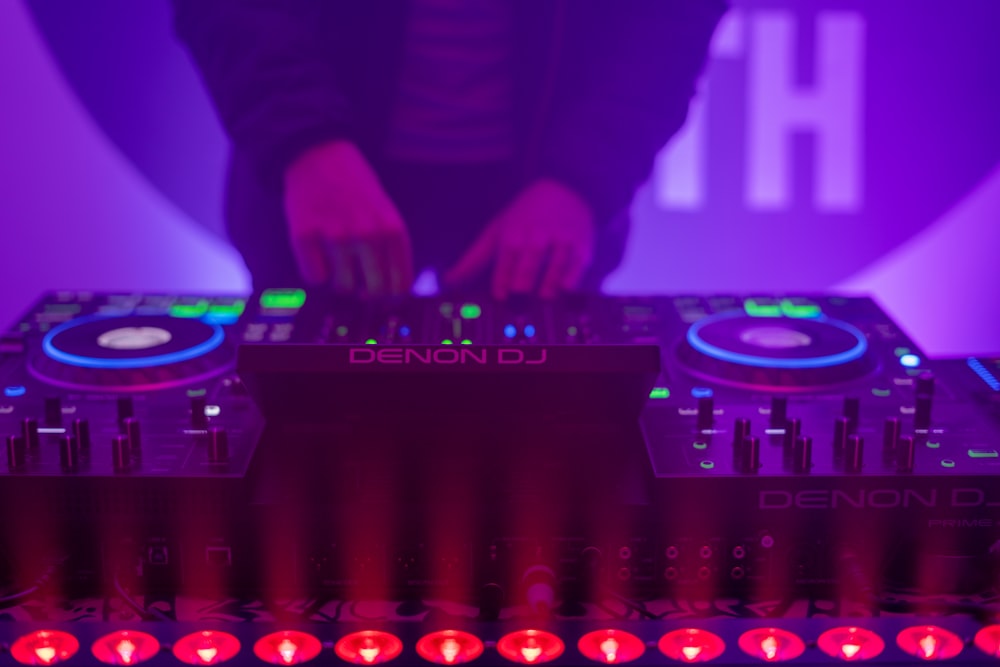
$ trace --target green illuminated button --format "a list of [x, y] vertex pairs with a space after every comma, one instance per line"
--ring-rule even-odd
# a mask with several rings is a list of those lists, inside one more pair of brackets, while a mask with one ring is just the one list
[[306, 299], [306, 291], [303, 289], [268, 289], [261, 294], [260, 301], [260, 306], [265, 309], [270, 309], [295, 310], [302, 307]]
[[443, 345], [452, 345], [453, 343], [454, 342], [450, 339], [445, 339], [441, 341], [442, 346]]
[[694, 449], [703, 450], [707, 449], [708, 445], [706, 442], [698, 441], [694, 442], [693, 445]]
[[709, 460], [704, 460], [700, 462], [700, 467], [704, 469], [709, 470], [714, 468], [714, 462]]
[[885, 389], [873, 388], [871, 391], [874, 396], [879, 397], [887, 397], [891, 395], [891, 390]]
[[469, 339], [464, 339], [459, 342], [463, 345], [471, 345], [472, 343], [473, 342]]
[[664, 399], [669, 398], [670, 392], [668, 388], [664, 387], [654, 387], [651, 391], [649, 395], [650, 399]]
[[941, 461], [941, 466], [947, 468], [954, 468], [956, 464], [955, 461], [949, 459], [945, 459]]
[[365, 341], [365, 344], [369, 345], [373, 345], [377, 344], [377, 340], [373, 338], [370, 338]]
[[241, 299], [228, 304], [212, 304], [208, 306], [208, 313], [215, 315], [238, 317], [245, 311], [245, 301]]
[[794, 318], [816, 318], [822, 313], [819, 305], [803, 299], [782, 299], [780, 305], [782, 313], [786, 316]]
[[470, 303], [466, 303], [461, 306], [459, 312], [461, 319], [478, 319], [482, 313], [482, 309], [478, 304]]
[[895, 356], [900, 357], [906, 354], [910, 353], [910, 349], [907, 347], [898, 347], [894, 349]]
[[936, 441], [929, 441], [925, 444], [928, 448], [937, 449], [941, 447], [941, 443]]
[[207, 313], [209, 308], [209, 304], [206, 300], [202, 300], [192, 304], [175, 303], [170, 308], [170, 315], [174, 317], [183, 318], [197, 318], [201, 317]]
[[971, 458], [996, 458], [1000, 457], [1000, 453], [994, 449], [984, 449], [970, 448], [967, 455]]
[[439, 311], [442, 316], [446, 318], [450, 318], [453, 316], [454, 308], [452, 303], [448, 302], [444, 302], [439, 306]]
[[760, 298], [755, 299], [746, 299], [744, 302], [744, 309], [747, 314], [752, 317], [779, 317], [783, 314], [781, 304], [772, 299]]
[[573, 337], [577, 336], [579, 332], [577, 327], [575, 326], [569, 326], [567, 329], [567, 335], [571, 337]]
[[348, 329], [345, 325], [341, 325], [336, 328], [335, 332], [337, 336], [341, 337], [345, 337], [348, 333]]
[[203, 388], [198, 389], [191, 389], [186, 392], [187, 397], [192, 398], [204, 396], [207, 394], [207, 390]]

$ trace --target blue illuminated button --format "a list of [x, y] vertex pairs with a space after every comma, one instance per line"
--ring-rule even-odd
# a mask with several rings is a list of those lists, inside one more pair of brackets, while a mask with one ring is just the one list
[[517, 331], [516, 327], [512, 324], [508, 324], [504, 327], [503, 332], [504, 336], [508, 338], [513, 338], [517, 335]]
[[691, 389], [691, 394], [693, 398], [708, 398], [712, 397], [714, 392], [711, 388], [701, 387], [695, 387]]
[[399, 334], [403, 337], [408, 337], [411, 335], [411, 331], [410, 327], [403, 325], [405, 326], [401, 326], [399, 330]]
[[902, 355], [899, 359], [900, 363], [905, 367], [910, 368], [914, 368], [918, 367], [921, 363], [920, 357], [914, 354], [908, 354], [910, 353]]
[[524, 328], [524, 335], [529, 338], [534, 336], [536, 332], [535, 326], [531, 324], [527, 324]]
[[5, 387], [4, 392], [5, 397], [16, 397], [23, 396], [26, 392], [26, 387], [18, 385], [16, 386], [9, 386]]

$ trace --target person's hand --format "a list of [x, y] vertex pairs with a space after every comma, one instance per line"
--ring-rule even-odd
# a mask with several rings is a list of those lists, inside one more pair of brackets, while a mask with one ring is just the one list
[[551, 298], [562, 292], [577, 288], [594, 258], [596, 231], [594, 216], [588, 204], [571, 189], [553, 180], [538, 180], [527, 187], [500, 213], [490, 222], [464, 255], [445, 276], [444, 283], [456, 286], [475, 277], [493, 266], [491, 289], [494, 298], [503, 299], [512, 293], [535, 293], [544, 298]]
[[352, 142], [339, 140], [315, 147], [298, 158], [285, 172], [284, 204], [291, 244], [302, 279], [309, 285], [326, 285], [338, 292], [373, 296], [408, 293], [413, 281], [413, 260], [408, 232], [400, 215], [381, 185], [372, 167]]

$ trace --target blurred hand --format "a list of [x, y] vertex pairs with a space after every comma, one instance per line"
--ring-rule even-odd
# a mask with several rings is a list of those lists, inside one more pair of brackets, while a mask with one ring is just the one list
[[562, 292], [577, 288], [594, 258], [596, 227], [593, 214], [588, 204], [568, 187], [551, 180], [539, 180], [526, 187], [506, 208], [491, 221], [465, 254], [445, 276], [444, 283], [458, 285], [476, 277], [492, 266], [491, 292], [496, 299], [503, 299], [512, 293], [536, 293], [543, 298], [551, 298]]
[[381, 185], [372, 167], [353, 143], [339, 140], [318, 146], [299, 157], [285, 172], [284, 204], [291, 244], [302, 279], [309, 285], [326, 285], [338, 292], [375, 296], [407, 293], [413, 282], [412, 254], [408, 232], [400, 215]]

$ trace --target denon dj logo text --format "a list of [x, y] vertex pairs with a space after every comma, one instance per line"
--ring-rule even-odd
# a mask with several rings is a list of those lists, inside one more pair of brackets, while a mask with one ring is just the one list
[[406, 347], [394, 348], [364, 348], [350, 348], [349, 364], [413, 364], [436, 365], [538, 365], [547, 363], [547, 350], [543, 348], [535, 348], [521, 349], [517, 348], [473, 349], [462, 347], [439, 347], [417, 348]]
[[1000, 507], [1000, 501], [990, 499], [981, 488], [956, 488], [941, 493], [936, 489], [917, 490], [913, 489], [880, 489], [849, 491], [841, 490], [806, 490], [793, 492], [776, 490], [763, 491], [759, 493], [759, 508], [776, 510], [793, 508], [804, 509], [881, 509], [923, 507], [949, 507], [953, 508]]

